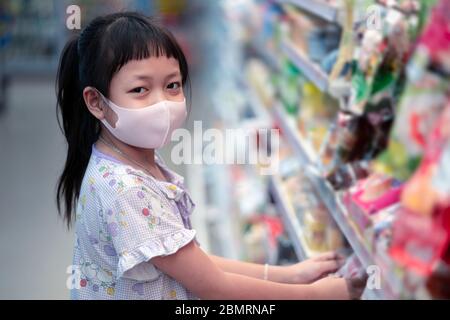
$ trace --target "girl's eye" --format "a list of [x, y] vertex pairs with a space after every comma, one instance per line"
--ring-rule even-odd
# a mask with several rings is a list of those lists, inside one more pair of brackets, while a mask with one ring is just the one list
[[143, 87], [139, 87], [132, 89], [130, 92], [141, 94], [145, 92], [146, 90], [148, 90]]
[[166, 87], [170, 90], [178, 90], [181, 86], [180, 82], [173, 82], [171, 83]]

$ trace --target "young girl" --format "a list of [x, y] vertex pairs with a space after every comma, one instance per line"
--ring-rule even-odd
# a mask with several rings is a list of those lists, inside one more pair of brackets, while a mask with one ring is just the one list
[[61, 57], [57, 82], [57, 100], [62, 119], [62, 128], [68, 143], [66, 163], [58, 184], [57, 201], [59, 213], [63, 212], [69, 226], [76, 220], [76, 239], [74, 249], [74, 270], [80, 277], [71, 292], [72, 299], [337, 299], [358, 298], [363, 287], [345, 279], [325, 276], [339, 268], [342, 261], [334, 252], [288, 267], [261, 265], [236, 261], [206, 254], [198, 245], [189, 217], [195, 207], [183, 185], [183, 178], [169, 169], [154, 151], [169, 141], [173, 130], [181, 126], [186, 117], [185, 88], [189, 80], [186, 60], [179, 46], [169, 31], [148, 18], [137, 13], [125, 12], [96, 18], [75, 38], [67, 43]]

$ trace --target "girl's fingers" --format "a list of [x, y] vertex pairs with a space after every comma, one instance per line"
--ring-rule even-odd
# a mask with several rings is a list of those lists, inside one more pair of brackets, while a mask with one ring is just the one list
[[331, 251], [319, 255], [314, 258], [317, 261], [323, 261], [336, 259], [336, 253]]
[[347, 260], [344, 258], [338, 258], [337, 260], [340, 265], [343, 266]]
[[319, 266], [320, 272], [321, 275], [332, 273], [337, 271], [342, 265], [338, 260], [328, 260], [326, 261], [322, 261]]
[[345, 259], [345, 257], [341, 255], [334, 251], [330, 251], [317, 256], [314, 259], [317, 261], [336, 260]]

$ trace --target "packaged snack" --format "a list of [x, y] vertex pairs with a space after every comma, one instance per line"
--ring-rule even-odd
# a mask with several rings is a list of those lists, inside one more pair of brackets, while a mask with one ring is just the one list
[[450, 99], [446, 108], [442, 113], [440, 119], [436, 122], [435, 127], [431, 134], [425, 155], [419, 168], [408, 182], [402, 195], [402, 204], [412, 212], [431, 217], [436, 208], [444, 208], [450, 206], [450, 161]]
[[339, 76], [343, 76], [347, 79], [350, 75], [351, 63], [353, 56], [353, 34], [354, 16], [353, 14], [355, 2], [354, 0], [344, 0], [343, 3], [344, 17], [341, 41], [339, 48], [339, 52], [336, 58], [333, 68], [330, 72], [330, 81], [336, 80]]
[[450, 264], [450, 178], [450, 126], [450, 100], [430, 134], [423, 159], [418, 169], [406, 184], [401, 197], [402, 204], [404, 210], [394, 224], [392, 247], [390, 251], [394, 259], [401, 264], [424, 276], [430, 276], [434, 272], [436, 265], [442, 262]]
[[327, 235], [326, 233], [327, 229], [327, 225], [328, 219], [322, 217], [311, 211], [307, 211], [304, 215], [304, 221], [303, 219], [304, 229], [304, 235], [308, 246], [311, 250], [318, 251], [327, 251]]
[[394, 224], [392, 247], [390, 251], [394, 259], [399, 263], [407, 266], [422, 275], [429, 276], [438, 262], [443, 261], [448, 264], [450, 260], [448, 252], [450, 245], [450, 161], [450, 126], [450, 100], [430, 134], [424, 157], [419, 168], [406, 184], [401, 196], [403, 208], [401, 215]]
[[341, 231], [337, 225], [332, 221], [330, 221], [326, 231], [327, 245], [327, 250], [334, 251], [345, 247], [345, 241]]
[[355, 223], [362, 234], [374, 223], [374, 216], [384, 209], [394, 204], [399, 202], [402, 188], [401, 184], [391, 178], [377, 175], [373, 175], [365, 180], [363, 180], [358, 182], [355, 187], [352, 188], [344, 194], [343, 199], [344, 203], [347, 207], [349, 216]]
[[328, 174], [326, 178], [335, 190], [339, 190], [346, 189], [354, 185], [357, 181], [366, 177], [369, 173], [369, 163], [365, 161], [361, 161], [343, 165], [335, 168]]
[[402, 205], [398, 202], [381, 210], [375, 214], [371, 216], [373, 227], [365, 231], [365, 235], [371, 243], [371, 249], [373, 253], [377, 255], [377, 262], [382, 260], [385, 264], [389, 264], [390, 260], [391, 260], [387, 252], [390, 246], [391, 241], [392, 237], [392, 227], [394, 222], [397, 217], [396, 213]]
[[283, 63], [282, 73], [279, 80], [279, 86], [278, 90], [280, 95], [280, 97], [286, 110], [289, 114], [296, 115], [298, 111], [300, 98], [301, 77], [299, 75], [299, 71], [290, 61], [285, 61], [284, 65]]
[[337, 156], [336, 165], [340, 165], [340, 164], [354, 161], [361, 160], [361, 156], [366, 149], [366, 142], [370, 141], [372, 134], [369, 123], [367, 121], [363, 116], [354, 114], [347, 111], [341, 110], [338, 114], [336, 130], [337, 140], [338, 145], [336, 154]]
[[346, 139], [340, 139], [338, 150], [338, 162], [344, 163], [362, 159], [371, 160], [387, 147], [388, 139], [394, 116], [396, 102], [404, 84], [403, 70], [411, 48], [414, 32], [417, 28], [416, 19], [411, 19], [400, 12], [391, 8], [386, 8], [382, 11], [383, 29], [369, 28], [362, 24], [356, 32], [360, 37], [360, 41], [353, 66], [352, 85], [354, 89], [351, 95], [348, 107], [345, 111], [350, 121], [346, 121], [346, 125], [338, 124], [338, 130], [343, 131], [342, 136]]
[[429, 276], [432, 272], [436, 264], [440, 259], [441, 254], [445, 247], [446, 233], [443, 227], [434, 219], [416, 214], [403, 207], [396, 213], [397, 217], [393, 225], [392, 238], [392, 244], [389, 250], [391, 256], [397, 263], [423, 276]]
[[407, 83], [397, 111], [396, 120], [387, 149], [375, 160], [374, 169], [379, 172], [383, 172], [403, 180], [407, 180], [419, 165], [428, 142], [429, 133], [443, 110], [449, 95], [450, 80], [450, 18], [448, 14], [449, 6], [449, 0], [441, 0], [432, 12], [429, 22], [420, 38], [413, 55], [407, 67]]
[[364, 268], [355, 254], [353, 254], [347, 258], [345, 263], [336, 273], [338, 276], [346, 278], [351, 278], [360, 277], [361, 275], [362, 274], [366, 272]]
[[353, 193], [353, 197], [360, 207], [370, 213], [375, 212], [399, 201], [403, 185], [391, 177], [376, 174], [372, 174], [369, 178], [360, 182], [359, 190]]

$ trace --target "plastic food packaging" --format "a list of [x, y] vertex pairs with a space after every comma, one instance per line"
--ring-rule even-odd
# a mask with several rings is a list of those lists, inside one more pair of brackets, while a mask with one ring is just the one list
[[369, 166], [368, 162], [360, 161], [339, 166], [333, 169], [326, 177], [329, 182], [335, 190], [339, 190], [346, 189], [356, 184], [358, 180], [362, 179], [368, 176], [369, 172]]
[[326, 231], [327, 233], [327, 221], [319, 218], [310, 211], [309, 211], [304, 214], [304, 230], [305, 238], [309, 248], [315, 251], [323, 251], [327, 250], [327, 241], [326, 243], [327, 236]]

